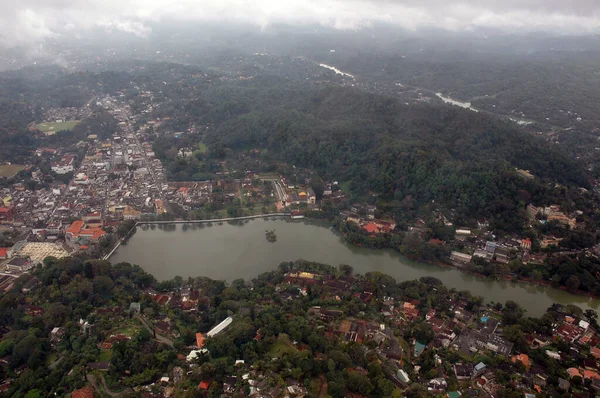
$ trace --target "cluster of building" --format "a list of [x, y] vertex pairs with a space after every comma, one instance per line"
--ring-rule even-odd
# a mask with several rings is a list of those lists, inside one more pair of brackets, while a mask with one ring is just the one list
[[88, 106], [81, 107], [76, 107], [54, 108], [49, 109], [45, 112], [44, 117], [45, 120], [51, 122], [60, 123], [71, 120], [80, 120], [88, 118], [92, 116], [93, 112], [92, 108]]
[[350, 207], [350, 210], [342, 211], [341, 215], [345, 221], [359, 225], [365, 232], [372, 236], [380, 234], [390, 234], [396, 227], [396, 222], [391, 219], [377, 219], [376, 216], [377, 207], [374, 205], [364, 205], [356, 203]]
[[[298, 293], [289, 295], [290, 288], [280, 289], [283, 298], [287, 300], [301, 299], [308, 286], [319, 285], [323, 302], [335, 302], [350, 294], [368, 304], [380, 306], [384, 324], [348, 316], [336, 308], [314, 307], [308, 312], [329, 324], [327, 334], [339, 336], [350, 342], [362, 343], [370, 340], [376, 343], [378, 355], [390, 380], [403, 388], [414, 382], [422, 383], [430, 393], [457, 397], [462, 395], [473, 396], [495, 396], [505, 385], [498, 381], [496, 370], [481, 362], [464, 360], [481, 355], [498, 355], [523, 364], [526, 370], [517, 381], [516, 387], [533, 396], [538, 393], [543, 393], [549, 381], [548, 370], [543, 363], [535, 363], [527, 354], [515, 352], [515, 345], [504, 337], [501, 314], [490, 308], [480, 311], [469, 310], [467, 302], [454, 295], [448, 297], [449, 308], [421, 310], [422, 304], [419, 300], [388, 297], [377, 299], [366, 282], [362, 287], [354, 277], [347, 276], [338, 278], [306, 272], [287, 273], [283, 283], [287, 285], [298, 286]], [[559, 313], [558, 321], [553, 323], [551, 335], [533, 332], [525, 336], [530, 349], [543, 349], [546, 355], [558, 364], [566, 360], [573, 360], [578, 366], [567, 369], [568, 379], [559, 379], [559, 389], [569, 391], [573, 378], [580, 378], [577, 382], [580, 386], [582, 379], [597, 395], [600, 391], [600, 335], [583, 316], [576, 316], [565, 313]], [[418, 359], [427, 349], [449, 349], [458, 353], [464, 359], [460, 362], [452, 364], [452, 375], [444, 372], [444, 359], [435, 354], [435, 360], [439, 372], [436, 377], [430, 379], [421, 374]], [[406, 352], [395, 336], [416, 322], [424, 322], [430, 325], [434, 334], [433, 339], [425, 344], [417, 340], [410, 341], [410, 352]], [[449, 391], [445, 380], [454, 375], [461, 385], [461, 390]], [[561, 340], [567, 343], [568, 351], [559, 350]], [[473, 387], [480, 392], [473, 392]]]

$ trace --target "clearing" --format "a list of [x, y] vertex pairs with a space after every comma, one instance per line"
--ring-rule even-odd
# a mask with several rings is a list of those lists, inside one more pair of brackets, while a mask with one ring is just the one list
[[5, 177], [9, 178], [12, 177], [22, 170], [27, 166], [23, 165], [19, 165], [12, 164], [8, 165], [0, 165], [0, 177]]
[[60, 123], [52, 122], [47, 122], [41, 123], [36, 125], [36, 128], [42, 132], [55, 132], [67, 130], [70, 130], [76, 126], [80, 121], [78, 120], [71, 120], [73, 121], [58, 122]]
[[285, 334], [281, 334], [277, 337], [277, 341], [270, 347], [269, 354], [273, 357], [281, 357], [287, 354], [293, 354], [298, 351], [293, 345], [289, 338], [289, 336]]
[[202, 142], [198, 142], [197, 146], [198, 148], [197, 152], [203, 153], [207, 152], [208, 148], [207, 145]]

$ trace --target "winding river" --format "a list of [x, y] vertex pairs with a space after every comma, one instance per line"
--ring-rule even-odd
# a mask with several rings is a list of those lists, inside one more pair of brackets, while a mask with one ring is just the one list
[[[473, 294], [482, 296], [488, 301], [503, 302], [513, 299], [525, 308], [530, 316], [541, 316], [552, 303], [575, 304], [584, 309], [591, 308], [597, 310], [600, 306], [600, 300], [570, 294], [564, 291], [549, 287], [503, 281], [491, 281], [453, 269], [442, 268], [435, 265], [412, 262], [391, 250], [377, 250], [360, 248], [347, 244], [339, 235], [329, 228], [312, 222], [275, 219], [266, 220], [262, 218], [246, 222], [226, 223], [201, 226], [197, 224], [179, 225], [170, 229], [156, 225], [145, 230], [140, 227], [127, 244], [118, 248], [110, 259], [111, 263], [126, 262], [139, 265], [160, 280], [169, 279], [177, 275], [184, 277], [193, 276], [203, 276], [230, 281], [237, 278], [251, 279], [261, 273], [273, 270], [282, 262], [303, 259], [332, 265], [347, 264], [352, 265], [357, 273], [380, 271], [392, 276], [398, 281], [411, 280], [426, 276], [434, 276], [451, 288], [469, 291]], [[265, 230], [275, 230], [277, 241], [270, 244], [265, 238]]]

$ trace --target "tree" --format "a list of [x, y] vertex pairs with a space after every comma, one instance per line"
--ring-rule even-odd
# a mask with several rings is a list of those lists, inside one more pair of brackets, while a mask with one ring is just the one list
[[507, 301], [502, 310], [502, 315], [504, 324], [508, 325], [512, 325], [518, 322], [518, 320], [524, 315], [525, 311], [520, 305], [510, 299], [509, 301]]
[[352, 275], [354, 270], [352, 266], [344, 264], [340, 264], [339, 267], [340, 272], [344, 275], [347, 276], [348, 276]]
[[575, 275], [571, 275], [565, 282], [565, 285], [569, 291], [574, 292], [576, 292], [579, 288], [581, 283], [579, 278]]

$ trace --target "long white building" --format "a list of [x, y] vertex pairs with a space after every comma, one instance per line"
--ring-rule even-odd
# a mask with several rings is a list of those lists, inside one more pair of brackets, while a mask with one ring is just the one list
[[224, 330], [232, 323], [233, 319], [232, 317], [228, 317], [212, 329], [205, 335], [208, 337], [213, 337], [215, 336]]

